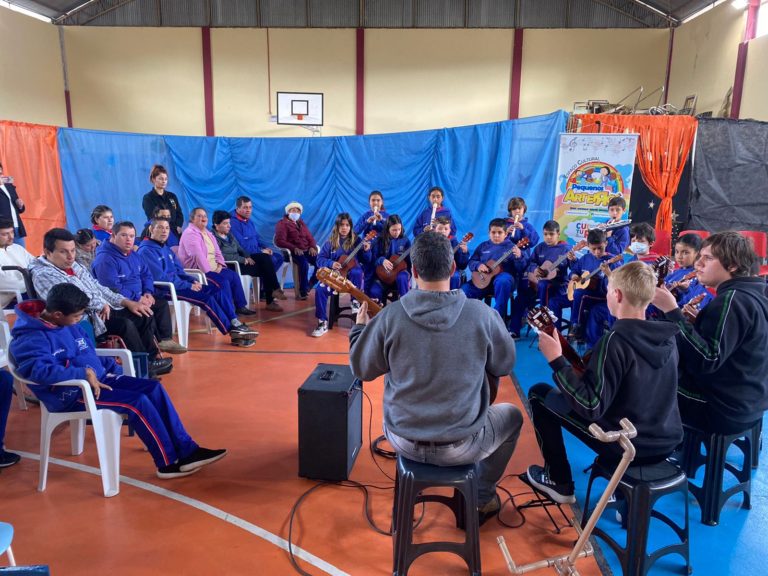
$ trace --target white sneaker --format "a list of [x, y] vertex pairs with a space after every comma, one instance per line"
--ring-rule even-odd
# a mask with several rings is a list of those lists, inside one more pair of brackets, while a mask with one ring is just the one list
[[319, 321], [317, 326], [315, 330], [310, 334], [314, 337], [320, 337], [324, 335], [328, 330], [328, 325], [327, 321]]

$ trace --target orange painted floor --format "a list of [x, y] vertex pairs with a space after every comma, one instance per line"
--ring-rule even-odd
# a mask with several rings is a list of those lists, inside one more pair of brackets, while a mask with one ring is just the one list
[[[261, 334], [253, 349], [232, 348], [224, 335], [204, 333], [201, 319], [193, 317], [189, 353], [174, 357], [175, 371], [162, 379], [193, 438], [205, 447], [230, 449], [228, 457], [190, 477], [167, 481], [156, 479], [151, 458], [136, 438], [124, 438], [121, 447], [121, 493], [110, 499], [102, 497], [95, 446], [89, 431], [83, 456], [69, 456], [69, 432], [63, 427], [56, 431], [46, 492], [37, 492], [40, 412], [35, 405], [23, 413], [13, 401], [5, 448], [26, 453], [19, 464], [0, 473], [0, 519], [15, 525], [13, 548], [18, 564], [50, 564], [52, 575], [113, 575], [179, 574], [294, 575], [286, 549], [289, 516], [296, 499], [317, 483], [297, 477], [297, 390], [318, 362], [347, 364], [348, 320], [319, 340], [308, 336], [315, 324], [312, 302], [295, 302], [291, 293], [283, 314], [261, 312], [256, 325]], [[363, 515], [363, 493], [357, 489], [326, 485], [310, 494], [301, 506], [295, 522], [293, 540], [302, 555], [301, 566], [310, 574], [386, 575], [392, 572], [392, 540], [371, 530]], [[556, 535], [543, 512], [539, 510], [526, 510], [526, 524], [511, 530], [493, 520], [481, 528], [483, 574], [500, 575], [509, 573], [495, 539], [503, 534], [518, 564], [566, 552], [576, 538], [573, 528]], [[368, 425], [372, 414], [364, 400], [364, 444], [350, 479], [387, 489], [371, 489], [370, 509], [376, 525], [387, 530], [391, 519], [392, 483], [376, 466], [369, 451]], [[421, 556], [409, 572], [412, 576], [467, 574], [462, 561], [448, 553]], [[458, 540], [459, 534], [443, 507], [431, 504], [417, 534], [423, 540], [436, 535]], [[507, 472], [518, 473], [541, 458], [528, 421]], [[372, 436], [381, 434], [381, 380], [364, 385], [373, 405]], [[508, 377], [503, 382], [498, 401], [521, 403]], [[583, 576], [601, 574], [592, 558], [578, 561]], [[527, 490], [515, 477], [502, 482], [514, 495]], [[378, 458], [379, 465], [392, 477], [394, 461]], [[502, 516], [511, 524], [520, 520], [509, 508]]]

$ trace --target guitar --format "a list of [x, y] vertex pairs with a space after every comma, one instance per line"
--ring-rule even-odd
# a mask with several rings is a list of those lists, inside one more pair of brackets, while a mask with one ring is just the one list
[[695, 278], [697, 273], [694, 270], [684, 276], [678, 281], [672, 282], [666, 285], [667, 289], [671, 291], [671, 292], [677, 290], [684, 283]]
[[378, 234], [376, 230], [371, 230], [348, 255], [343, 255], [337, 260], [342, 266], [339, 270], [340, 273], [345, 276], [352, 269], [358, 265], [355, 257], [360, 250], [364, 247], [364, 243], [373, 240]]
[[454, 254], [459, 250], [460, 246], [460, 244], [464, 243], [468, 243], [474, 238], [474, 234], [470, 232], [464, 235], [464, 236], [461, 240], [457, 245], [457, 246], [453, 248], [453, 252]]
[[663, 256], [659, 256], [656, 260], [652, 265], [657, 277], [657, 287], [660, 287], [664, 285], [664, 281], [666, 277], [672, 269], [672, 262], [670, 258]]
[[701, 302], [706, 298], [706, 294], [699, 294], [693, 298], [687, 303], [683, 307], [681, 311], [683, 315], [688, 321], [692, 323], [696, 320], [700, 307]]
[[555, 327], [556, 316], [545, 306], [536, 306], [529, 311], [526, 318], [529, 325], [538, 330], [558, 339], [562, 348], [562, 354], [571, 365], [575, 371], [581, 374], [586, 371], [586, 365], [584, 361], [563, 335]]
[[407, 267], [407, 261], [406, 259], [413, 246], [412, 245], [400, 255], [396, 257], [393, 256], [386, 259], [392, 264], [392, 269], [388, 272], [383, 264], [376, 266], [376, 275], [383, 284], [388, 285], [395, 283], [397, 275]]
[[581, 240], [568, 251], [559, 256], [554, 262], [546, 261], [540, 266], [528, 274], [528, 281], [533, 287], [537, 286], [540, 280], [552, 280], [556, 277], [559, 267], [565, 259], [567, 259], [569, 254], [575, 252], [584, 248], [587, 244], [587, 240]]
[[381, 311], [381, 306], [367, 296], [348, 279], [338, 271], [324, 267], [318, 269], [316, 273], [317, 279], [322, 283], [338, 293], [347, 293], [360, 302], [366, 302], [368, 306], [368, 313], [370, 317], [374, 317], [377, 313]]
[[571, 280], [568, 285], [567, 292], [568, 299], [572, 302], [575, 289], [595, 289], [597, 280], [594, 276], [601, 271], [603, 266], [609, 266], [623, 259], [623, 254], [619, 254], [604, 262], [602, 262], [600, 266], [591, 272], [584, 272], [580, 279]]
[[490, 260], [484, 264], [490, 270], [486, 274], [479, 271], [473, 271], [471, 281], [478, 289], [485, 289], [490, 285], [494, 277], [502, 271], [501, 264], [512, 254], [515, 247], [519, 248], [520, 250], [524, 249], [530, 244], [530, 240], [526, 237], [521, 240], [508, 250], [497, 260]]

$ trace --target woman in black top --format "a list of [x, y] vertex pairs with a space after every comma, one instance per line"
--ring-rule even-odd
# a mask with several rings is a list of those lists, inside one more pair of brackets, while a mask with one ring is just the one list
[[184, 217], [177, 196], [173, 193], [166, 190], [168, 179], [168, 174], [165, 168], [160, 165], [154, 165], [150, 175], [150, 182], [154, 185], [153, 189], [144, 195], [142, 205], [144, 211], [148, 219], [151, 219], [153, 213], [156, 208], [161, 207], [170, 210], [171, 214], [170, 221], [171, 226], [178, 236], [181, 236]]

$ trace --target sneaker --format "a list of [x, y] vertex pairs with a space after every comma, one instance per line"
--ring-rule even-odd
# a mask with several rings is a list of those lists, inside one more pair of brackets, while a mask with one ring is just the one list
[[361, 306], [359, 301], [355, 300], [352, 300], [350, 304], [352, 313], [357, 313], [360, 309]]
[[179, 460], [179, 467], [182, 472], [195, 471], [205, 466], [213, 463], [221, 459], [228, 454], [226, 449], [218, 449], [214, 450], [201, 447], [198, 447], [193, 453], [186, 457]]
[[0, 468], [9, 467], [19, 462], [22, 456], [12, 452], [8, 452], [0, 449]]
[[159, 479], [173, 479], [188, 476], [198, 471], [198, 468], [187, 470], [182, 470], [180, 464], [178, 463], [158, 468], [156, 474]]
[[479, 525], [482, 526], [486, 522], [499, 514], [501, 507], [501, 502], [497, 493], [491, 500], [478, 508], [478, 513]]
[[552, 481], [544, 467], [536, 465], [531, 465], [522, 479], [536, 490], [543, 493], [555, 502], [562, 504], [572, 504], [576, 502], [573, 483], [565, 483], [559, 484]]
[[254, 339], [260, 335], [258, 331], [250, 328], [246, 325], [241, 323], [241, 324], [231, 326], [229, 334], [233, 339], [237, 338], [242, 339]]
[[273, 301], [271, 302], [265, 306], [265, 310], [269, 311], [282, 312], [283, 308], [275, 301]]
[[287, 296], [285, 294], [282, 289], [277, 289], [273, 291], [272, 296], [274, 299], [281, 300], [287, 300]]
[[320, 337], [328, 332], [328, 325], [327, 321], [319, 321], [317, 326], [315, 330], [310, 334], [314, 337]]
[[308, 298], [307, 294], [300, 294], [297, 298], [297, 300], [304, 301], [308, 299]]
[[255, 337], [248, 339], [241, 338], [235, 337], [231, 337], [231, 345], [239, 347], [250, 347], [255, 346], [256, 342]]
[[172, 354], [182, 354], [187, 352], [187, 348], [170, 339], [159, 341], [158, 348], [163, 351]]
[[258, 313], [257, 312], [246, 307], [241, 307], [236, 309], [236, 314], [241, 315], [255, 315]]
[[161, 375], [167, 374], [171, 372], [173, 368], [173, 363], [172, 359], [168, 358], [157, 358], [154, 360], [150, 361], [148, 369], [150, 378], [154, 378]]

